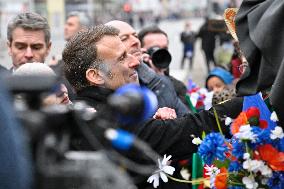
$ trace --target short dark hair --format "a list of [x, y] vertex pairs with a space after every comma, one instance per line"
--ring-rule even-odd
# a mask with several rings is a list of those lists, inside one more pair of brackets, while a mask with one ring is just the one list
[[119, 30], [111, 26], [99, 25], [98, 26], [89, 28], [88, 30], [78, 32], [66, 45], [63, 52], [64, 69], [65, 75], [68, 80], [77, 92], [78, 91], [85, 87], [90, 86], [89, 82], [86, 78], [86, 71], [90, 68], [95, 68], [100, 69], [103, 63], [103, 61], [99, 59], [97, 52], [97, 42], [101, 40], [105, 36], [118, 36]]
[[23, 28], [24, 30], [39, 31], [43, 31], [45, 36], [45, 41], [47, 45], [50, 41], [50, 27], [46, 18], [36, 13], [27, 12], [25, 13], [21, 13], [19, 14], [15, 17], [8, 23], [7, 34], [7, 40], [8, 38], [9, 42], [12, 42], [12, 32], [17, 28]]
[[144, 45], [144, 44], [143, 40], [146, 35], [154, 33], [156, 34], [160, 34], [160, 33], [165, 35], [168, 38], [167, 34], [157, 26], [156, 25], [150, 26], [149, 26], [141, 29], [139, 33], [138, 34], [138, 39], [140, 40], [142, 48]]

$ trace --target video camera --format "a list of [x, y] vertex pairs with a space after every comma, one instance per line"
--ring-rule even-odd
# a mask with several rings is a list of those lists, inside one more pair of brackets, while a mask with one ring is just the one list
[[172, 58], [171, 55], [168, 50], [164, 48], [160, 48], [156, 46], [154, 47], [152, 47], [147, 50], [147, 54], [149, 54], [151, 58], [154, 65], [158, 68], [168, 68], [170, 63], [171, 63]]
[[[113, 128], [118, 119], [113, 117], [113, 108], [115, 111], [125, 111], [119, 116], [123, 117], [134, 110], [123, 105], [123, 110], [115, 102], [120, 97], [125, 100], [125, 105], [129, 104], [127, 99], [130, 93], [124, 89], [117, 95], [112, 96], [107, 114], [101, 115], [101, 114], [88, 111], [88, 106], [81, 102], [77, 102], [70, 106], [66, 106], [56, 105], [44, 108], [41, 105], [41, 98], [42, 94], [50, 90], [57, 80], [55, 77], [23, 76], [13, 76], [6, 79], [6, 83], [12, 93], [16, 96], [20, 95], [23, 97], [19, 100], [15, 100], [16, 115], [27, 132], [34, 162], [35, 178], [34, 188], [45, 189], [61, 188], [62, 189], [72, 188], [89, 189], [93, 188], [100, 189], [116, 188], [120, 189], [131, 188], [136, 188], [133, 181], [127, 173], [119, 169], [119, 165], [143, 175], [150, 175], [155, 169], [153, 162], [159, 157], [150, 147], [143, 142], [127, 132], [117, 130], [117, 128]], [[123, 156], [113, 148], [113, 146], [123, 151], [129, 150], [133, 147], [147, 151], [146, 155], [150, 156], [152, 164], [146, 165], [140, 165]], [[105, 133], [116, 132], [116, 137], [107, 137]], [[149, 108], [149, 105], [144, 105], [142, 109]], [[136, 117], [133, 121], [137, 121], [137, 114]], [[134, 96], [138, 99], [139, 95]], [[142, 99], [147, 98], [143, 95]], [[138, 106], [133, 108], [139, 109]], [[128, 141], [127, 145], [124, 141]]]

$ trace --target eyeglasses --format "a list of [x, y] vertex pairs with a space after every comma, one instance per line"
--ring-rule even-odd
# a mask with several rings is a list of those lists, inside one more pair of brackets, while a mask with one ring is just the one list
[[246, 61], [244, 62], [240, 65], [238, 67], [238, 71], [239, 69], [240, 73], [244, 73], [248, 66], [248, 63]]

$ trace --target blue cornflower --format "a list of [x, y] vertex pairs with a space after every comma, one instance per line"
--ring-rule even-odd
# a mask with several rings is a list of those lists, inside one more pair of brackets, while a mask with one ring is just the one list
[[236, 157], [237, 158], [242, 158], [245, 151], [245, 148], [244, 143], [241, 142], [241, 141], [233, 139], [232, 142], [232, 155]]
[[224, 159], [225, 161], [225, 152], [228, 151], [228, 147], [225, 144], [225, 140], [223, 136], [219, 133], [211, 133], [206, 136], [201, 144], [198, 149], [198, 153], [202, 158], [206, 164], [212, 164], [213, 160], [216, 158], [223, 161]]
[[279, 138], [279, 142], [277, 146], [276, 146], [279, 151], [284, 152], [284, 138], [280, 139]]
[[239, 171], [242, 167], [241, 168], [242, 165], [237, 161], [231, 161], [229, 166], [228, 169], [229, 172]]
[[268, 183], [269, 188], [276, 189], [283, 189], [284, 187], [284, 172], [273, 172], [273, 176], [269, 179], [267, 185]]
[[268, 129], [262, 129], [256, 126], [253, 126], [252, 128], [252, 132], [257, 135], [256, 139], [254, 143], [254, 144], [258, 145], [271, 143], [272, 141], [270, 137], [270, 130]]
[[279, 151], [282, 152], [284, 152], [284, 138], [280, 139], [272, 140], [272, 143], [271, 143], [273, 146], [274, 147]]

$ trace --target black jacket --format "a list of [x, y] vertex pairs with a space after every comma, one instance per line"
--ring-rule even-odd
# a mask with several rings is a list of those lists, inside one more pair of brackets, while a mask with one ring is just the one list
[[177, 79], [172, 76], [168, 75], [167, 77], [169, 78], [173, 85], [176, 93], [179, 98], [184, 104], [187, 104], [186, 97], [185, 99], [187, 92], [187, 88], [185, 84], [181, 81]]
[[[180, 160], [191, 158], [192, 153], [197, 152], [197, 146], [192, 143], [192, 135], [201, 137], [203, 130], [207, 133], [218, 130], [214, 115], [212, 110], [208, 111], [204, 111], [196, 114], [187, 114], [183, 117], [172, 120], [166, 120], [166, 121], [151, 119], [143, 123], [129, 126], [121, 126], [121, 128], [133, 133], [141, 139], [145, 141], [157, 152], [162, 155], [166, 154], [174, 156], [172, 159]], [[86, 101], [90, 105], [95, 108], [98, 112], [106, 110], [106, 106], [107, 98], [113, 91], [96, 87], [88, 87], [77, 93], [77, 99]], [[234, 118], [242, 111], [242, 98], [236, 98], [235, 99], [215, 107], [221, 120], [222, 128], [223, 131], [228, 137], [229, 133], [229, 128], [224, 125], [224, 121], [225, 115]], [[167, 184], [163, 188], [175, 188]], [[136, 157], [139, 158], [140, 154]], [[146, 187], [144, 186], [140, 188]]]
[[284, 95], [284, 44], [283, 46], [284, 38], [284, 24], [283, 20], [284, 12], [284, 0], [244, 0], [242, 3], [235, 19], [236, 25], [236, 30], [242, 52], [243, 52], [248, 62], [248, 67], [242, 75], [241, 78], [236, 87], [238, 95], [242, 96], [255, 94], [260, 91], [271, 89], [270, 94], [270, 102], [273, 108], [276, 112], [280, 123], [284, 129], [284, 101], [282, 100]]

